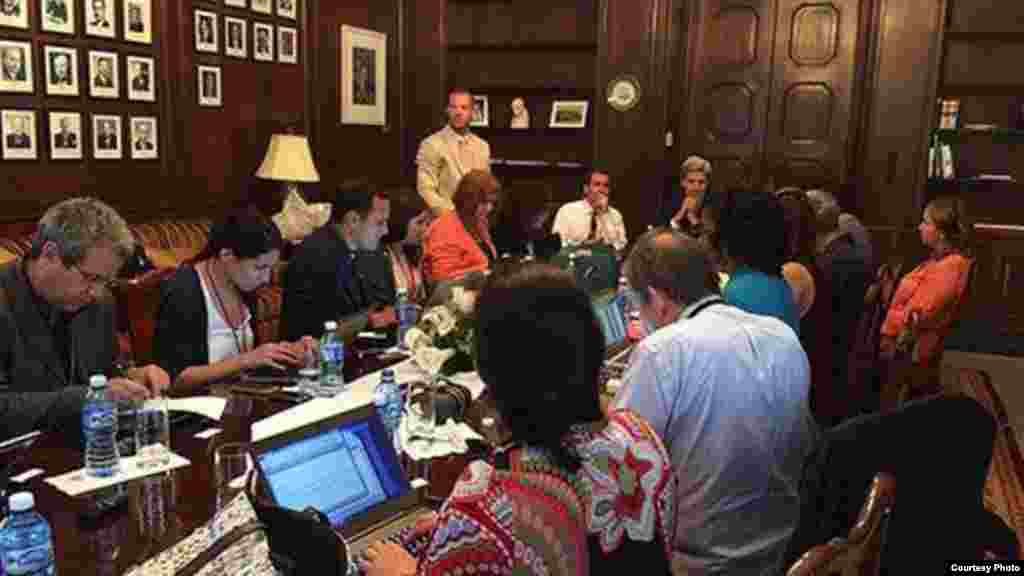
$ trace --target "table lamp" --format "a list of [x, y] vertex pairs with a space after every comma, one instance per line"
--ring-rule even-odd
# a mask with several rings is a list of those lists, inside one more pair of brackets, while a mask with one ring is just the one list
[[330, 204], [308, 204], [299, 192], [299, 182], [320, 182], [320, 177], [313, 161], [308, 141], [305, 136], [290, 134], [274, 134], [271, 138], [265, 157], [255, 175], [259, 178], [283, 182], [286, 191], [282, 210], [273, 217], [283, 236], [288, 241], [297, 242], [317, 228], [324, 225], [330, 217]]

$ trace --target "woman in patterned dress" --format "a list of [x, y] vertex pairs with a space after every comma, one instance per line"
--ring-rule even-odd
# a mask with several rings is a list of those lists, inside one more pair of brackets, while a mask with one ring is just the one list
[[366, 572], [369, 576], [454, 574], [559, 575], [624, 574], [640, 569], [643, 574], [670, 574], [670, 545], [674, 532], [675, 481], [669, 457], [660, 439], [645, 421], [630, 411], [615, 411], [605, 417], [600, 409], [598, 376], [604, 355], [603, 340], [588, 299], [569, 274], [545, 264], [529, 263], [491, 279], [478, 298], [476, 341], [479, 370], [513, 443], [493, 453], [489, 459], [469, 464], [439, 513], [425, 529], [432, 531], [430, 542], [418, 559], [399, 546], [381, 542], [368, 549]]

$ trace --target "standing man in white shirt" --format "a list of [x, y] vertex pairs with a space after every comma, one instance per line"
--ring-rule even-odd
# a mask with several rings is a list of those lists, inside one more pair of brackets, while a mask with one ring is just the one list
[[799, 487], [804, 461], [818, 440], [818, 428], [809, 409], [810, 363], [794, 331], [777, 318], [751, 314], [723, 302], [709, 257], [699, 241], [671, 229], [649, 231], [637, 240], [625, 266], [630, 298], [639, 308], [643, 319], [657, 329], [637, 344], [613, 407], [630, 409], [647, 419], [666, 444], [678, 478], [676, 505], [677, 522], [673, 550], [673, 571], [676, 576], [727, 574], [731, 576], [774, 576], [783, 572], [784, 553], [800, 517]]
[[490, 172], [490, 148], [487, 142], [469, 131], [469, 126], [473, 110], [473, 97], [466, 89], [456, 88], [449, 93], [447, 111], [448, 122], [444, 128], [432, 134], [421, 142], [416, 158], [417, 168], [417, 191], [436, 216], [455, 209], [452, 199], [461, 177], [472, 170], [482, 170]]
[[570, 246], [594, 242], [606, 243], [618, 250], [625, 248], [627, 241], [624, 223], [620, 212], [609, 205], [610, 185], [609, 173], [600, 169], [592, 169], [586, 176], [583, 188], [583, 199], [565, 204], [557, 211], [552, 228], [552, 233], [560, 235], [563, 246]]

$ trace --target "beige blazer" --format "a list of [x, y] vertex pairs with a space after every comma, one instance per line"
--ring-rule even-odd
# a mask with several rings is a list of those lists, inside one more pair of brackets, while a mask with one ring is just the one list
[[[416, 159], [417, 167], [417, 190], [428, 206], [437, 214], [455, 209], [452, 199], [459, 182], [463, 175], [474, 169], [490, 171], [490, 148], [488, 143], [472, 133], [460, 137], [448, 124], [444, 128], [432, 134], [421, 142]], [[460, 141], [465, 138], [465, 152], [460, 159], [459, 153]]]

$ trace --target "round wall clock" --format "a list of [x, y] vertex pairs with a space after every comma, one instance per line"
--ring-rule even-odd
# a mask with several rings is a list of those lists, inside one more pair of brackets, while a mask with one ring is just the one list
[[638, 81], [635, 77], [628, 75], [622, 75], [614, 79], [608, 84], [606, 96], [609, 105], [616, 110], [621, 111], [626, 111], [636, 106], [640, 99], [641, 95], [641, 89]]

